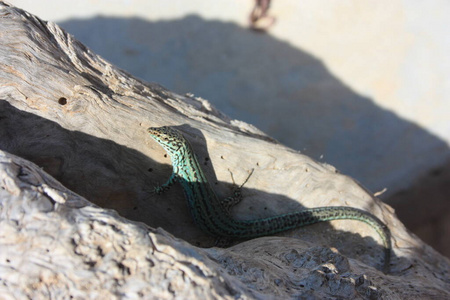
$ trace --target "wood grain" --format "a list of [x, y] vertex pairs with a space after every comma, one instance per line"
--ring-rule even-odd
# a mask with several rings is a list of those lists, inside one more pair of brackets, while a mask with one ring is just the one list
[[[236, 298], [293, 297], [301, 295], [353, 297], [426, 298], [449, 296], [449, 262], [407, 231], [397, 219], [392, 209], [371, 195], [360, 185], [331, 166], [317, 162], [278, 143], [251, 125], [226, 117], [203, 99], [178, 95], [156, 84], [143, 82], [109, 64], [56, 25], [0, 1], [0, 212], [0, 265], [6, 284], [0, 285], [0, 294], [10, 298], [131, 298]], [[365, 209], [376, 215], [392, 229], [395, 250], [391, 276], [385, 276], [376, 269], [382, 261], [383, 252], [375, 233], [369, 227], [354, 221], [338, 221], [295, 230], [282, 235], [248, 241], [227, 249], [200, 249], [215, 242], [195, 227], [188, 213], [181, 189], [177, 186], [161, 197], [152, 193], [153, 185], [166, 181], [171, 172], [170, 162], [163, 149], [150, 139], [146, 132], [147, 126], [176, 126], [190, 140], [207, 174], [220, 197], [230, 196], [233, 188], [230, 170], [238, 184], [243, 181], [251, 168], [256, 171], [243, 189], [244, 199], [232, 212], [239, 218], [255, 218], [316, 206], [347, 205]]]

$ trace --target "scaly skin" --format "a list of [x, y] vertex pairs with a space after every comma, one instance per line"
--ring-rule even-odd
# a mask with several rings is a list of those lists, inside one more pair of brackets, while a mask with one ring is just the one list
[[[166, 126], [148, 129], [149, 134], [164, 148], [171, 158], [174, 171], [166, 184], [155, 188], [155, 192], [160, 193], [168, 189], [173, 183], [178, 182], [182, 185], [188, 204], [190, 212], [197, 226], [205, 232], [213, 236], [228, 238], [240, 238], [247, 239], [274, 234], [299, 227], [325, 221], [345, 219], [362, 221], [368, 224], [378, 232], [384, 244], [385, 258], [383, 270], [386, 274], [389, 270], [391, 247], [390, 231], [387, 226], [375, 216], [365, 211], [355, 208], [342, 206], [330, 207], [322, 207], [306, 209], [296, 212], [279, 215], [271, 217], [246, 221], [235, 220], [230, 214], [229, 208], [240, 201], [240, 199], [230, 198], [220, 201], [209, 184], [190, 144], [178, 130]], [[237, 198], [241, 198], [240, 194], [236, 194]]]

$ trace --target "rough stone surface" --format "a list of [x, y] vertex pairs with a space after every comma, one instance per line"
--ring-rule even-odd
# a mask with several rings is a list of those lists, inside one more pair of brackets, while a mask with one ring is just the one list
[[[228, 119], [203, 99], [177, 95], [155, 84], [144, 83], [107, 63], [52, 23], [48, 23], [0, 1], [0, 220], [0, 293], [5, 299], [24, 298], [122, 299], [145, 298], [202, 298], [206, 299], [251, 298], [308, 298], [405, 299], [450, 298], [450, 262], [407, 231], [390, 207], [377, 199], [352, 179], [339, 173], [330, 165], [322, 164], [281, 145], [248, 124]], [[368, 210], [391, 227], [394, 250], [390, 275], [380, 272], [382, 253], [378, 238], [371, 228], [355, 221], [336, 221], [302, 228], [280, 235], [241, 242], [227, 249], [209, 248], [215, 241], [196, 229], [187, 211], [181, 190], [178, 186], [163, 196], [152, 195], [152, 186], [165, 181], [171, 172], [170, 163], [163, 150], [146, 135], [145, 128], [163, 125], [178, 126], [192, 143], [219, 197], [228, 196], [232, 190], [230, 170], [238, 183], [244, 180], [251, 169], [256, 169], [243, 191], [245, 198], [233, 212], [237, 218], [254, 218], [310, 207], [333, 205], [348, 205]]]

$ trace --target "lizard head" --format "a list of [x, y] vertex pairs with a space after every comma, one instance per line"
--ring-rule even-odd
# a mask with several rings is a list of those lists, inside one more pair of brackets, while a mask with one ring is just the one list
[[187, 144], [187, 141], [181, 133], [177, 130], [170, 127], [165, 126], [161, 127], [151, 127], [147, 129], [151, 137], [157, 142], [171, 155], [176, 155], [181, 147]]

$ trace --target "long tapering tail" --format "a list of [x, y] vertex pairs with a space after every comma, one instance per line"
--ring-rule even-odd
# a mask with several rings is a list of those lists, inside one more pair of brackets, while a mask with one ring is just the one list
[[392, 246], [391, 245], [391, 234], [389, 229], [380, 219], [366, 211], [351, 207], [338, 206], [334, 207], [322, 207], [306, 209], [301, 211], [255, 220], [237, 222], [237, 228], [234, 228], [235, 237], [246, 238], [251, 238], [273, 234], [296, 228], [327, 221], [336, 220], [356, 220], [364, 222], [371, 226], [378, 233], [382, 240], [384, 247], [385, 257], [383, 270], [386, 274], [389, 270]]

